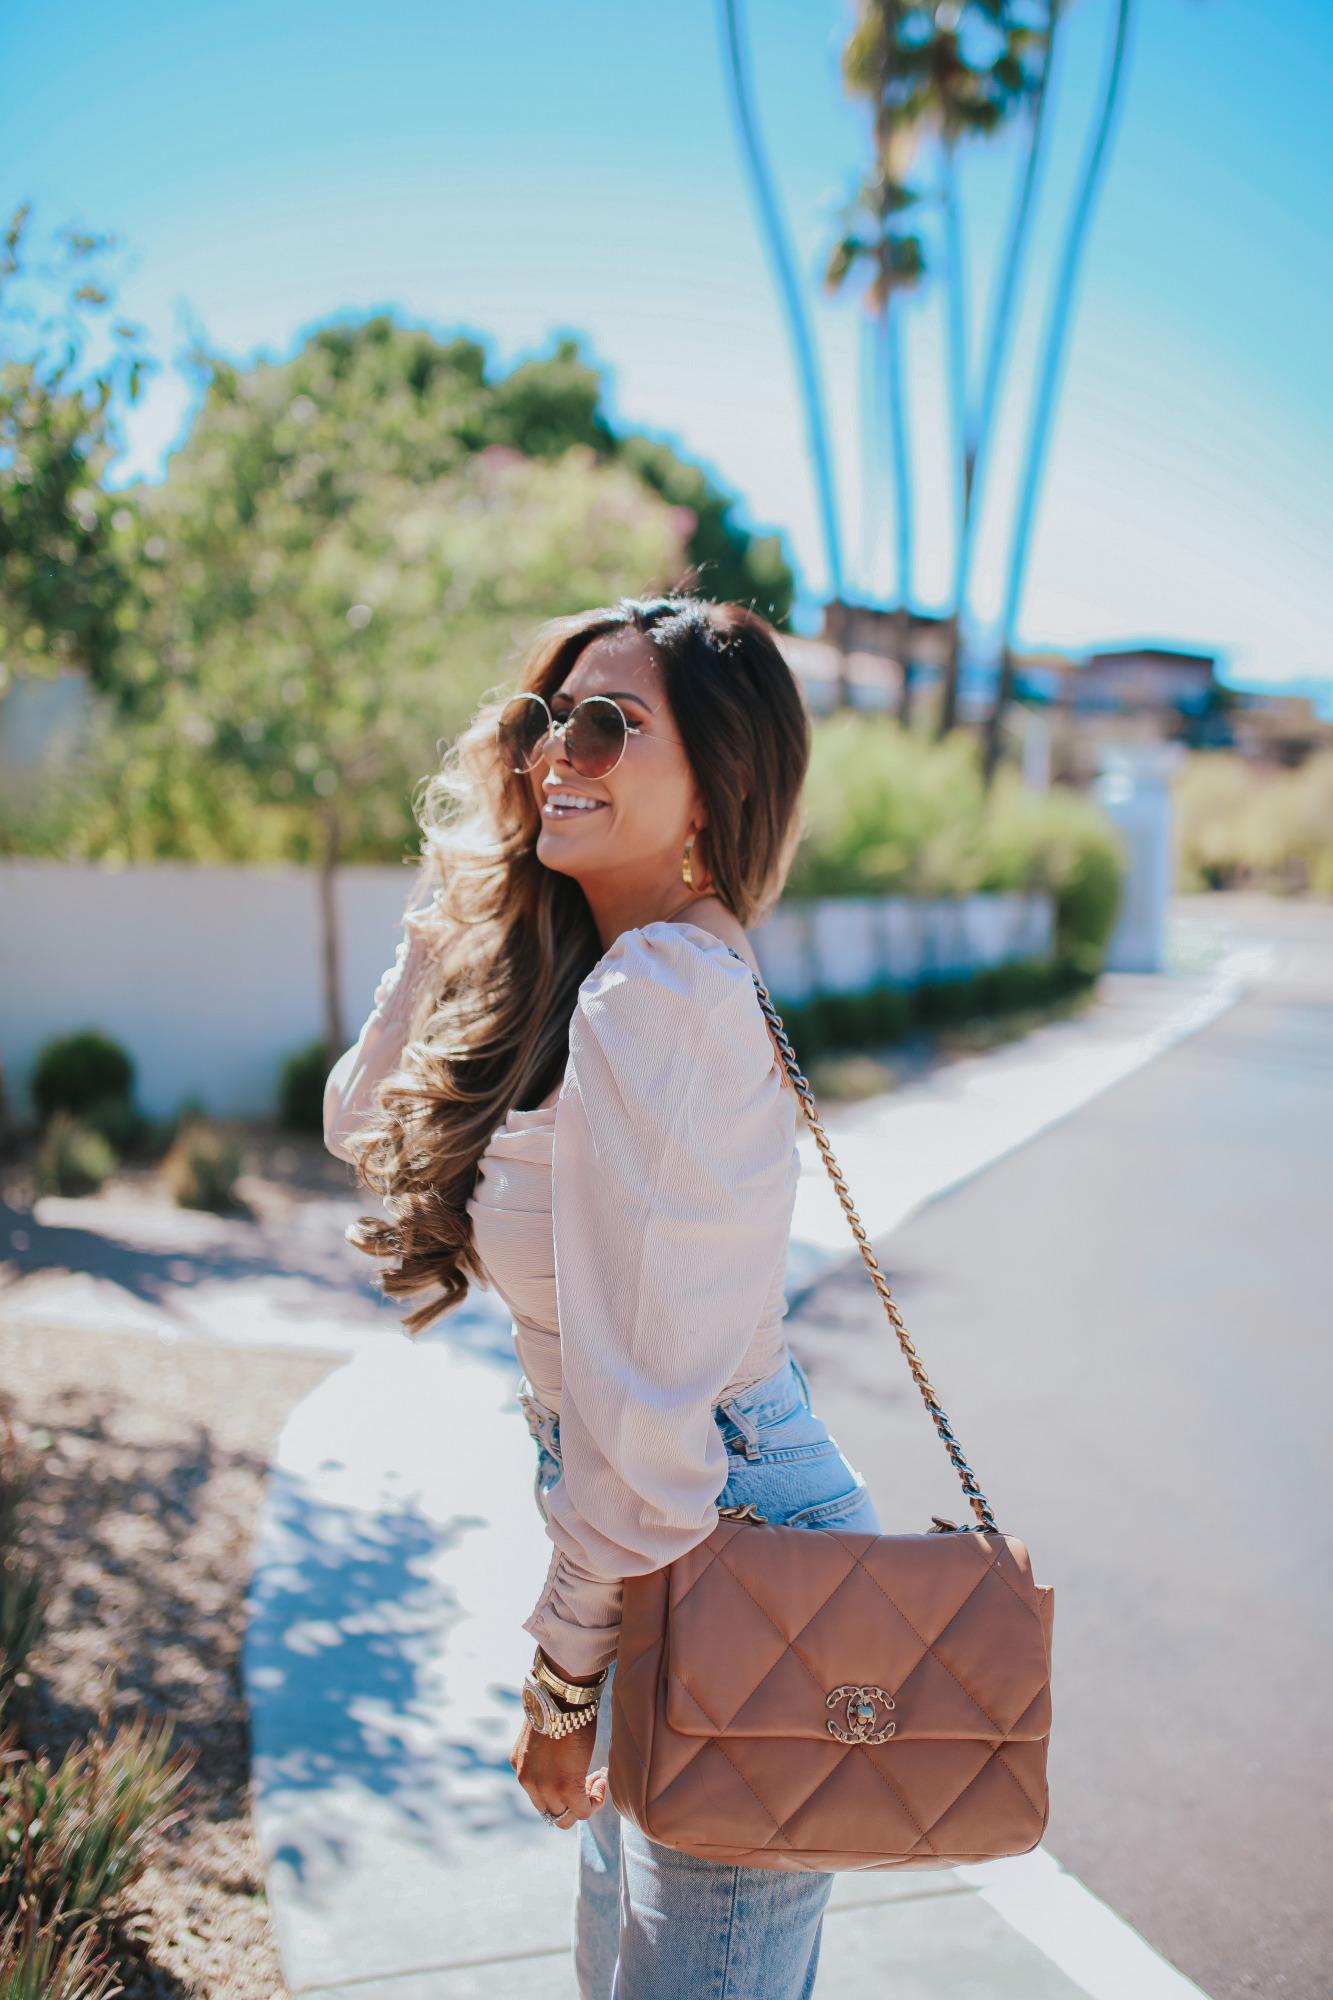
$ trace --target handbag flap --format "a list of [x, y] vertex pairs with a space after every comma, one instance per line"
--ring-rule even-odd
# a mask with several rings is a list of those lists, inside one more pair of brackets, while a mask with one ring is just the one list
[[1014, 1538], [977, 1532], [907, 1536], [881, 1536], [721, 1522], [709, 1538], [670, 1567], [666, 1719], [671, 1729], [686, 1737], [761, 1737], [873, 1742], [912, 1740], [1036, 1741], [1050, 1733], [1050, 1592], [1034, 1585], [1026, 1547]]

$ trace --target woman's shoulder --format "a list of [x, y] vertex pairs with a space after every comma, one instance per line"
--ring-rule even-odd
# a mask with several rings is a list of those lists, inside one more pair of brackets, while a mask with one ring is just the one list
[[775, 1110], [785, 1112], [772, 1126], [777, 1139], [789, 1152], [792, 1134], [779, 1070], [748, 965], [713, 933], [692, 925], [660, 921], [620, 935], [582, 985], [570, 1029], [570, 1057], [564, 1091], [576, 1093], [590, 1110], [619, 1120], [627, 1106], [634, 1106], [634, 1122], [647, 1129], [684, 1122], [696, 1133], [708, 1131], [722, 1147], [766, 1145], [754, 1120], [767, 1132]]
[[720, 1005], [741, 1004], [747, 1011], [753, 1007], [753, 986], [749, 966], [720, 938], [709, 930], [687, 923], [660, 921], [622, 933], [611, 945], [580, 988], [579, 1001], [581, 1011], [610, 1005], [616, 1011], [654, 1010], [656, 1006], [695, 1007], [708, 1011]]

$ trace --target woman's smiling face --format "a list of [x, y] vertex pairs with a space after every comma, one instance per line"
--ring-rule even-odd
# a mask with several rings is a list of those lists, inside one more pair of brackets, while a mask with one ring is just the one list
[[585, 647], [563, 685], [548, 700], [556, 722], [564, 721], [578, 702], [596, 694], [616, 701], [629, 724], [624, 756], [605, 778], [582, 778], [570, 764], [562, 737], [549, 740], [530, 778], [543, 818], [536, 854], [544, 866], [577, 879], [593, 904], [659, 892], [684, 897], [680, 866], [687, 838], [703, 827], [706, 817], [692, 772], [667, 702], [660, 665], [650, 641], [628, 630], [605, 635]]

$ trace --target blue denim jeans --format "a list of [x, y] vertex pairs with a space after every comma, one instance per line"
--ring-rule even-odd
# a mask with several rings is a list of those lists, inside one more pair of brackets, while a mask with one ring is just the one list
[[[574, 1956], [581, 2000], [803, 2000], [812, 1995], [831, 1876], [725, 1866], [667, 1850], [621, 1820], [609, 1803], [579, 1827], [579, 1873], [574, 1922]], [[804, 1378], [792, 1362], [715, 1413], [728, 1454], [728, 1476], [719, 1506], [753, 1504], [770, 1523], [879, 1532], [875, 1510], [862, 1483], [810, 1407]], [[538, 1495], [560, 1472], [558, 1423], [525, 1399], [530, 1426], [539, 1444]], [[609, 1686], [599, 1714], [592, 1769], [605, 1764], [609, 1749], [611, 1706]]]

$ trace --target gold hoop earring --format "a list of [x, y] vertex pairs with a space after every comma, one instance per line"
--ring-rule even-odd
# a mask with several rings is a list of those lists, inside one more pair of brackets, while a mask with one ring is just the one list
[[682, 865], [682, 878], [686, 887], [692, 890], [696, 888], [692, 867], [692, 852], [695, 842], [696, 834], [692, 831], [685, 844]]

